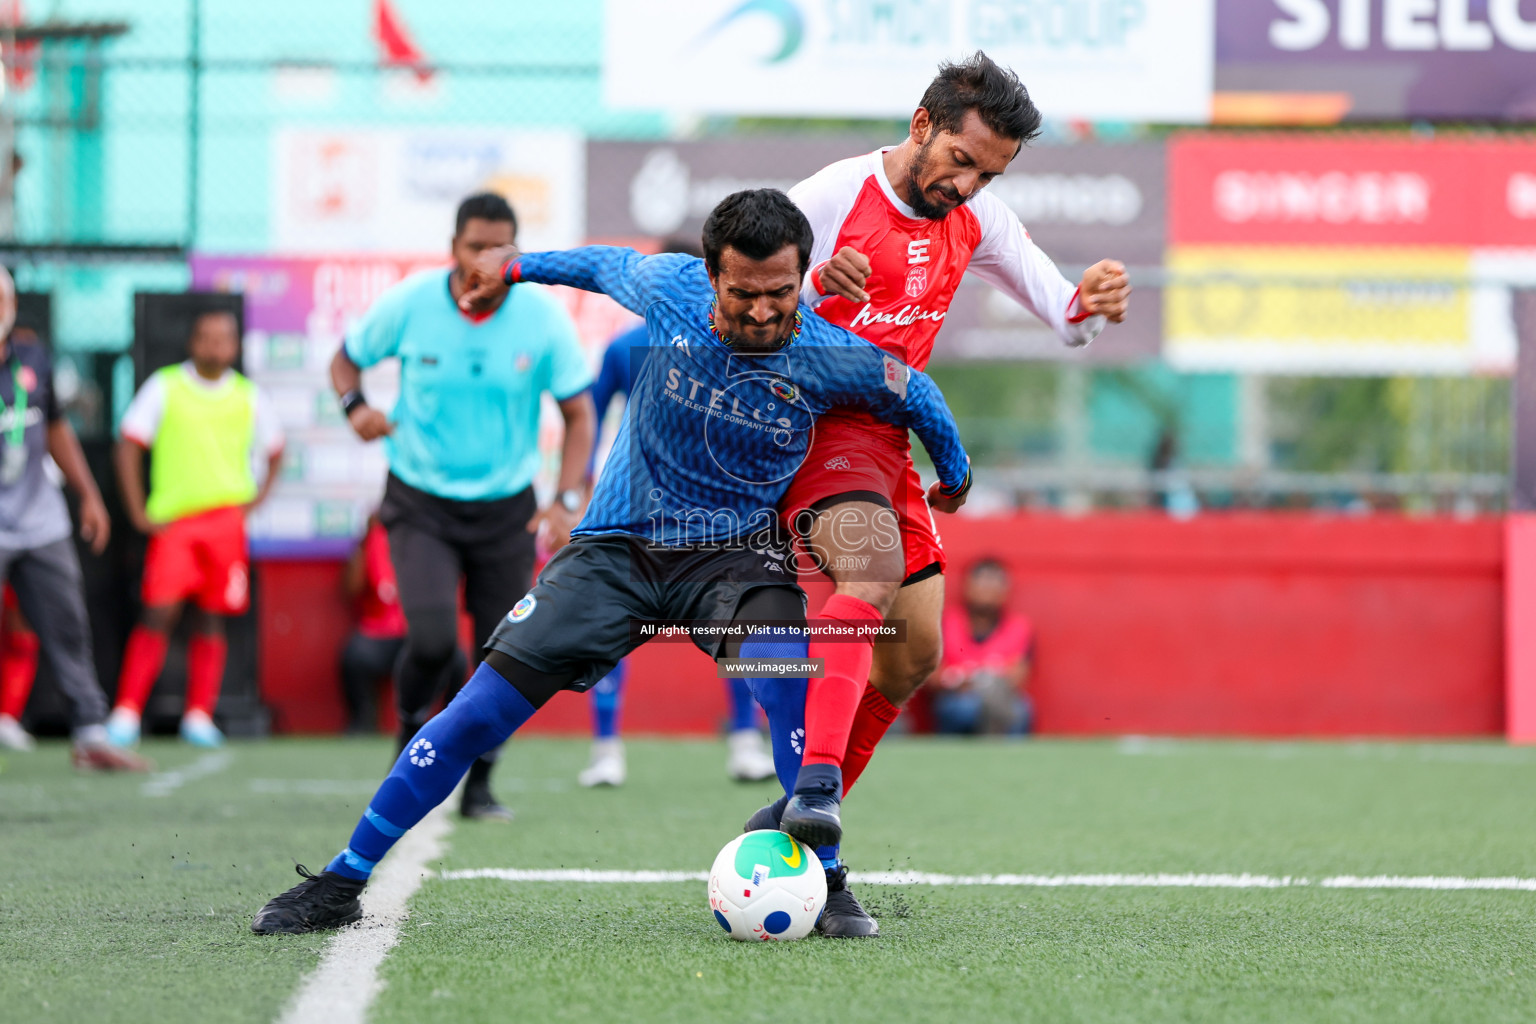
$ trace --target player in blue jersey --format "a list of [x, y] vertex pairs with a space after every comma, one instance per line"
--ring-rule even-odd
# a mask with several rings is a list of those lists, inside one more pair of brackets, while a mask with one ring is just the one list
[[[916, 431], [940, 474], [929, 498], [940, 510], [958, 509], [970, 484], [969, 465], [952, 418], [932, 380], [798, 305], [798, 292], [813, 240], [809, 223], [784, 193], [766, 189], [734, 193], [717, 206], [704, 225], [704, 260], [603, 247], [521, 255], [510, 249], [504, 273], [491, 253], [477, 261], [463, 304], [497, 301], [516, 280], [555, 283], [605, 292], [646, 319], [652, 345], [638, 377], [609, 463], [572, 541], [553, 558], [491, 636], [484, 662], [450, 705], [417, 733], [371, 800], [347, 845], [318, 876], [299, 867], [305, 881], [265, 904], [251, 925], [257, 933], [293, 933], [336, 927], [361, 917], [359, 896], [376, 864], [402, 835], [449, 795], [476, 756], [504, 742], [560, 689], [586, 690], [661, 623], [682, 622], [694, 643], [712, 657], [773, 658], [780, 643], [746, 623], [788, 623], [804, 645], [804, 595], [784, 566], [790, 551], [779, 530], [776, 505], [807, 451], [816, 416], [837, 405], [851, 405]], [[782, 820], [784, 830], [816, 846], [840, 839], [840, 770], [833, 764], [803, 766]], [[776, 704], [779, 689], [766, 682], [757, 691], [777, 735], [794, 715]]]
[[[626, 658], [591, 688], [593, 743], [590, 764], [577, 774], [579, 783], [586, 787], [623, 785], [628, 773], [619, 724], [629, 666]], [[732, 677], [724, 680], [729, 713], [727, 776], [738, 781], [759, 781], [773, 777], [775, 769], [758, 727], [758, 707], [746, 678]], [[649, 344], [648, 330], [644, 322], [617, 335], [606, 347], [591, 393], [600, 427], [611, 404], [622, 396], [627, 401], [632, 379], [637, 375]], [[701, 256], [698, 244], [680, 237], [664, 241], [660, 252]], [[594, 449], [592, 468], [595, 472], [597, 453]]]

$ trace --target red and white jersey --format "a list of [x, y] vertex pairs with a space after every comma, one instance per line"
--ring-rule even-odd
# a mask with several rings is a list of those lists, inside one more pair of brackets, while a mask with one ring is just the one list
[[[1106, 318], [1082, 314], [1075, 287], [1063, 277], [1053, 262], [1033, 243], [1020, 221], [1003, 202], [984, 190], [937, 222], [919, 217], [894, 192], [883, 169], [883, 150], [834, 163], [793, 187], [788, 194], [809, 219], [815, 238], [802, 298], [823, 317], [850, 330], [920, 370], [929, 362], [935, 337], [967, 269], [1027, 307], [1071, 347], [1085, 345], [1102, 331]], [[871, 262], [868, 303], [855, 303], [820, 291], [819, 269], [843, 246], [853, 246]]]

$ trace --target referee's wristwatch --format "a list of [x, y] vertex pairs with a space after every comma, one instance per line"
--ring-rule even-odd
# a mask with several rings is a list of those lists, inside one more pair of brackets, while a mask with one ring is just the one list
[[580, 509], [582, 500], [581, 492], [576, 489], [567, 489], [558, 493], [556, 500], [565, 510], [574, 514]]

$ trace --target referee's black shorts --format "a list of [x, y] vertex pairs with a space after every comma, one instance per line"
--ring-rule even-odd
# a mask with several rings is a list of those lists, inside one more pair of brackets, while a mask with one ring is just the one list
[[[747, 595], [766, 587], [781, 588], [798, 598], [789, 604], [803, 618], [806, 598], [785, 567], [781, 556], [750, 549], [673, 549], [654, 547], [629, 534], [579, 535], [547, 563], [534, 586], [502, 620], [485, 645], [552, 676], [574, 675], [567, 688], [584, 692], [612, 670], [621, 659], [647, 638], [640, 624], [669, 621], [719, 625], [731, 622]], [[729, 637], [714, 629], [691, 632], [693, 643], [712, 659], [722, 656]]]

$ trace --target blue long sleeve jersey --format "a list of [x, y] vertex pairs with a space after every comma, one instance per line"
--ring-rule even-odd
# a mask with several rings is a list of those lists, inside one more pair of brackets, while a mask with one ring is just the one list
[[928, 452], [948, 493], [966, 485], [970, 465], [951, 413], [931, 379], [859, 337], [820, 318], [803, 305], [799, 334], [776, 352], [741, 352], [726, 344], [711, 327], [714, 295], [702, 260], [679, 253], [645, 257], [628, 248], [593, 246], [563, 251], [523, 254], [511, 268], [512, 280], [564, 285], [607, 294], [645, 319], [650, 347], [632, 358], [639, 363], [618, 435], [577, 535], [626, 533], [666, 547], [746, 541], [775, 523], [775, 507], [808, 453], [818, 415], [836, 406], [857, 406], [892, 424], [913, 429]]
[[[637, 349], [641, 360], [645, 357], [649, 343], [649, 333], [646, 324], [642, 323], [619, 334], [607, 345], [591, 390], [591, 396], [594, 403], [599, 434], [613, 399], [619, 395], [628, 396], [633, 372], [638, 368], [631, 365], [631, 349]], [[588, 466], [588, 478], [596, 476], [598, 448], [595, 444]]]

